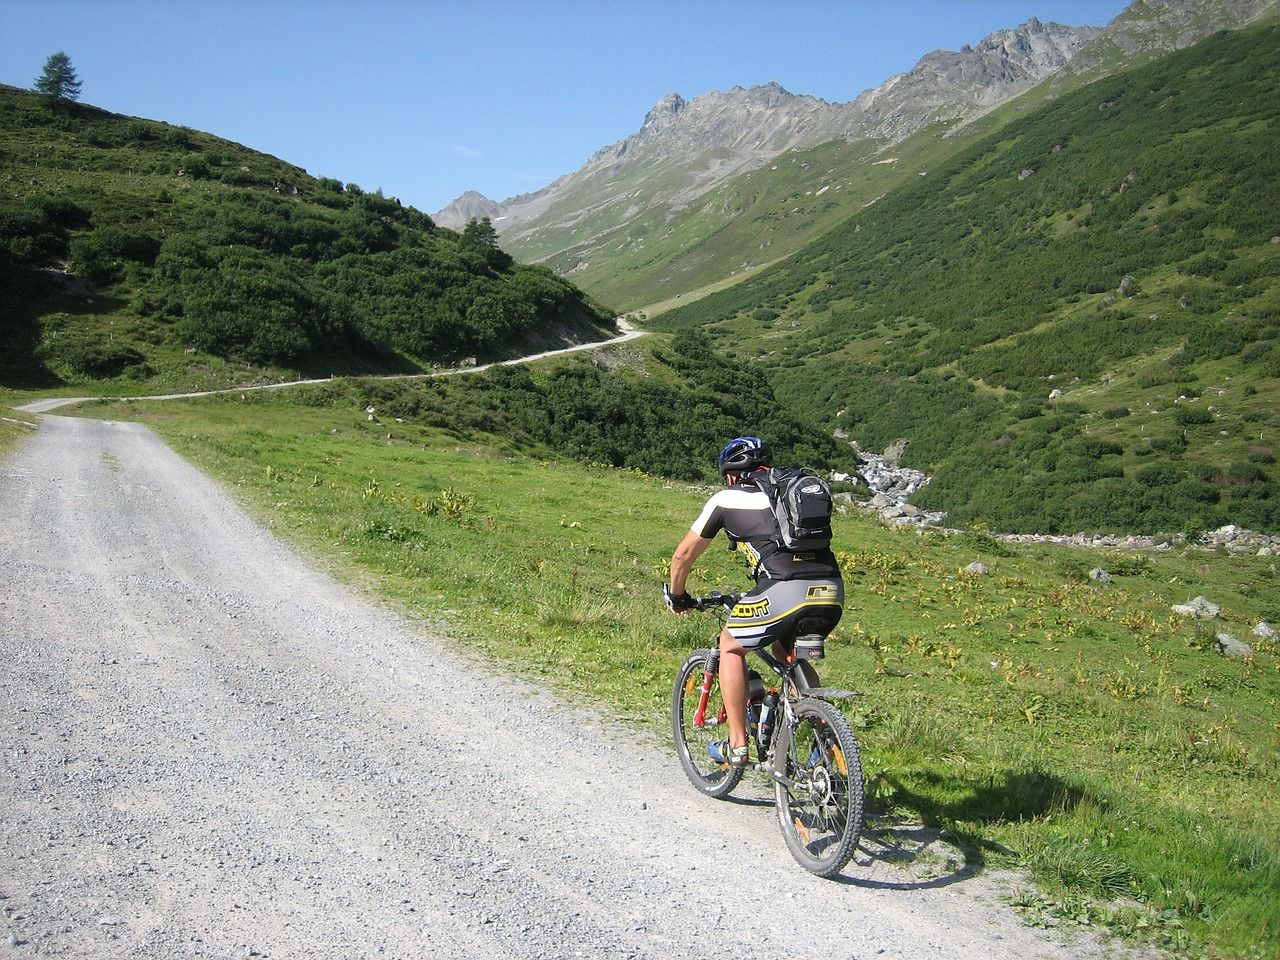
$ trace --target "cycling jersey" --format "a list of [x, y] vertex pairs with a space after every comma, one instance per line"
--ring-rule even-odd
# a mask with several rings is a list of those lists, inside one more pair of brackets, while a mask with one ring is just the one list
[[691, 527], [692, 532], [706, 539], [713, 539], [722, 529], [738, 551], [743, 554], [753, 578], [757, 581], [817, 580], [841, 577], [834, 555], [829, 548], [807, 553], [789, 552], [776, 541], [778, 530], [767, 495], [754, 485], [739, 483], [718, 492], [708, 500], [701, 513]]

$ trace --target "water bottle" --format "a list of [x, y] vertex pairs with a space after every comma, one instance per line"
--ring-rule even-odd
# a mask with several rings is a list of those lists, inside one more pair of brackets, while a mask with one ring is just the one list
[[774, 691], [769, 691], [765, 696], [759, 709], [758, 734], [759, 747], [762, 753], [767, 749], [771, 738], [774, 721], [774, 713], [778, 700], [778, 694]]
[[747, 725], [749, 729], [755, 726], [759, 718], [760, 708], [765, 692], [763, 681], [759, 674], [754, 670], [749, 670], [747, 680], [747, 694], [748, 698], [747, 711]]

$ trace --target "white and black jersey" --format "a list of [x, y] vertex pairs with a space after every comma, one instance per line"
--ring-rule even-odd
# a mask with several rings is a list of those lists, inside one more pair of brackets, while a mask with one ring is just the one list
[[782, 581], [836, 578], [840, 576], [834, 555], [829, 548], [807, 553], [790, 552], [778, 543], [778, 528], [766, 494], [754, 485], [738, 483], [718, 492], [710, 498], [691, 527], [691, 532], [710, 540], [723, 530], [739, 552], [743, 553], [752, 575], [757, 581], [766, 580]]

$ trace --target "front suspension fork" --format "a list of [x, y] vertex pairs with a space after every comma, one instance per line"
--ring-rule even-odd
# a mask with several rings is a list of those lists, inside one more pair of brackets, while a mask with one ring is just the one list
[[706, 721], [706, 712], [709, 696], [717, 675], [720, 656], [720, 652], [718, 648], [712, 651], [707, 660], [697, 708], [694, 717], [694, 726], [699, 727], [704, 726]]

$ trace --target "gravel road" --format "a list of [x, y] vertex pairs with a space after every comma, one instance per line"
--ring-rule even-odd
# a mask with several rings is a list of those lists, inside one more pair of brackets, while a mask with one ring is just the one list
[[953, 865], [899, 834], [897, 851], [870, 840], [837, 882], [813, 879], [791, 861], [760, 790], [733, 804], [697, 796], [664, 744], [615, 727], [457, 654], [426, 625], [407, 620], [337, 582], [246, 516], [231, 497], [138, 425], [45, 416], [38, 432], [0, 465], [0, 954], [72, 957], [479, 958], [894, 958], [968, 960], [1102, 956], [1093, 941], [1068, 943], [1024, 925], [998, 898], [1003, 880]]

